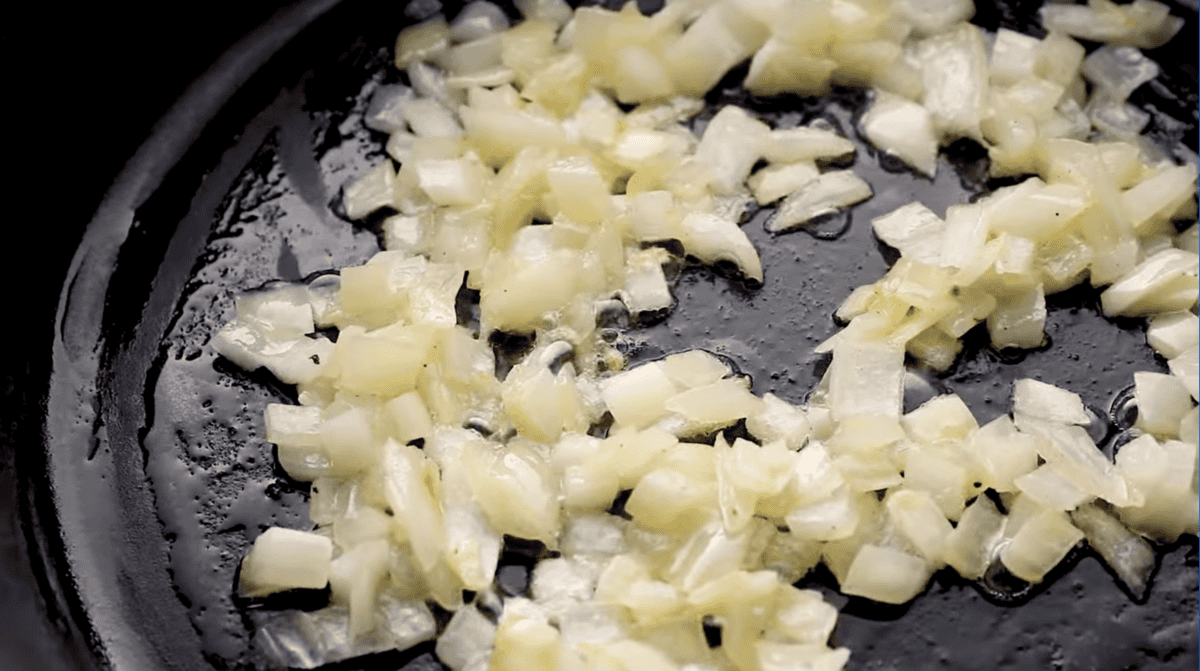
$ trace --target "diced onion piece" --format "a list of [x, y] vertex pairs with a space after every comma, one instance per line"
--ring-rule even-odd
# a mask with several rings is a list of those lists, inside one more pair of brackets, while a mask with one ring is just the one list
[[951, 139], [958, 137], [980, 138], [979, 125], [987, 98], [988, 84], [987, 56], [980, 30], [974, 25], [960, 24], [952, 30], [924, 40], [920, 45], [920, 55], [925, 91], [924, 104], [934, 119], [935, 125], [942, 136]]
[[1005, 414], [980, 429], [971, 439], [970, 449], [982, 467], [986, 476], [985, 483], [988, 487], [999, 492], [1015, 491], [1014, 479], [1031, 471], [1038, 465], [1038, 456], [1037, 445], [1039, 437], [1018, 432], [1011, 419]]
[[344, 199], [347, 216], [353, 219], [359, 219], [383, 207], [392, 206], [394, 199], [393, 192], [396, 174], [389, 161], [385, 160], [345, 187]]
[[430, 492], [425, 481], [426, 458], [419, 448], [390, 441], [384, 446], [383, 467], [385, 484], [384, 490], [388, 503], [394, 512], [394, 525], [409, 542], [422, 569], [427, 573], [433, 569], [446, 544], [445, 529], [440, 507]]
[[756, 95], [776, 95], [782, 93], [791, 93], [808, 96], [825, 94], [829, 89], [831, 74], [838, 65], [835, 61], [809, 52], [773, 35], [754, 55], [747, 75], [743, 83], [746, 89]]
[[1148, 434], [1143, 434], [1121, 447], [1116, 456], [1117, 467], [1142, 499], [1141, 504], [1121, 507], [1118, 511], [1122, 520], [1132, 528], [1156, 540], [1172, 542], [1182, 533], [1194, 527], [1197, 514], [1192, 509], [1196, 501], [1196, 494], [1192, 482], [1196, 473], [1197, 444], [1171, 440], [1160, 443]]
[[771, 203], [798, 189], [820, 175], [819, 171], [813, 163], [801, 161], [794, 163], [768, 166], [758, 171], [748, 179], [748, 183], [758, 203], [764, 205]]
[[1047, 463], [1032, 471], [1014, 479], [1014, 483], [1021, 492], [1045, 508], [1052, 510], [1069, 511], [1090, 500], [1092, 496], [1078, 488], [1056, 470], [1054, 465]]
[[329, 581], [333, 601], [347, 606], [349, 610], [349, 634], [352, 639], [362, 637], [376, 628], [376, 611], [380, 583], [387, 573], [389, 561], [389, 542], [381, 537], [354, 545], [331, 562]]
[[1086, 52], [1083, 46], [1070, 37], [1061, 32], [1052, 31], [1040, 42], [1035, 72], [1038, 76], [1061, 85], [1066, 86], [1078, 78], [1080, 67]]
[[1139, 183], [1122, 194], [1122, 199], [1133, 225], [1136, 230], [1146, 230], [1149, 225], [1171, 217], [1182, 204], [1196, 195], [1197, 169], [1195, 165], [1186, 164], [1179, 166], [1172, 166]]
[[338, 340], [335, 352], [340, 372], [337, 383], [341, 388], [356, 393], [396, 395], [412, 390], [427, 358], [427, 353], [432, 343], [433, 331], [426, 327], [397, 325], [368, 333], [357, 331], [344, 330]]
[[1150, 579], [1155, 567], [1156, 560], [1154, 550], [1144, 538], [1133, 533], [1123, 524], [1103, 509], [1093, 504], [1086, 504], [1069, 514], [1072, 523], [1084, 533], [1090, 547], [1097, 551], [1125, 587], [1135, 599], [1142, 599], [1148, 590]]
[[543, 618], [526, 616], [511, 606], [514, 600], [508, 600], [500, 617], [493, 642], [494, 648], [487, 668], [491, 671], [526, 671], [531, 668], [544, 669], [555, 669], [562, 652], [560, 633]]
[[905, 453], [904, 476], [904, 487], [928, 492], [948, 520], [958, 520], [964, 509], [970, 483], [968, 470], [933, 450], [911, 448]]
[[214, 351], [250, 372], [264, 366], [281, 381], [287, 384], [308, 383], [318, 377], [332, 357], [335, 344], [323, 337], [317, 338], [297, 337], [278, 339], [260, 329], [257, 325], [245, 323], [235, 319], [220, 330], [212, 340]]
[[624, 103], [635, 103], [667, 98], [675, 93], [675, 87], [668, 68], [663, 59], [651, 49], [638, 45], [632, 45], [623, 48], [616, 52], [612, 78], [616, 83], [617, 99]]
[[831, 649], [822, 644], [790, 644], [761, 641], [755, 643], [758, 664], [762, 671], [799, 671], [803, 669], [814, 671], [839, 671], [844, 668], [851, 654], [850, 650], [846, 648]]
[[670, 355], [662, 360], [663, 370], [669, 378], [683, 389], [692, 389], [714, 383], [730, 375], [732, 371], [729, 365], [723, 360], [705, 350], [696, 349]]
[[1059, 563], [1074, 546], [1084, 538], [1084, 534], [1072, 525], [1064, 513], [1052, 510], [1042, 510], [1023, 524], [1006, 547], [1000, 553], [1001, 560], [1012, 574], [1030, 583], [1040, 583], [1046, 573]]
[[1106, 45], [1094, 51], [1084, 59], [1081, 69], [1082, 74], [1114, 100], [1124, 102], [1133, 91], [1143, 84], [1157, 77], [1159, 73], [1158, 65], [1144, 56], [1139, 50], [1133, 47]]
[[1039, 180], [1032, 178], [1021, 184], [1019, 188], [991, 201], [986, 215], [989, 229], [1042, 240], [1050, 240], [1070, 224], [1075, 217], [1091, 204], [1091, 199], [1085, 187], [1064, 183], [1041, 185]]
[[932, 574], [930, 567], [923, 559], [893, 548], [866, 544], [859, 550], [850, 566], [845, 579], [840, 585], [841, 591], [846, 594], [865, 597], [882, 603], [903, 604], [917, 596], [925, 587]]
[[868, 139], [877, 147], [897, 157], [926, 175], [932, 176], [936, 173], [938, 144], [929, 112], [922, 106], [900, 97], [880, 91], [876, 95], [875, 100], [861, 121], [862, 127]]
[[1160, 355], [1169, 360], [1200, 344], [1200, 319], [1190, 312], [1182, 311], [1157, 315], [1151, 319], [1146, 331], [1148, 344]]
[[903, 534], [917, 549], [926, 560], [935, 566], [941, 564], [945, 547], [952, 528], [941, 510], [928, 493], [920, 490], [901, 489], [888, 495], [885, 504], [892, 519]]
[[438, 205], [469, 205], [479, 201], [483, 191], [483, 181], [479, 171], [480, 167], [465, 159], [442, 160], [429, 159], [416, 161], [416, 169], [421, 189]]
[[1040, 41], [1036, 38], [1001, 27], [997, 30], [989, 61], [991, 79], [994, 84], [1003, 85], [1011, 85], [1023, 79], [1034, 75]]
[[1174, 436], [1181, 419], [1192, 407], [1192, 400], [1188, 389], [1180, 379], [1173, 375], [1150, 372], [1134, 372], [1135, 393], [1138, 409], [1138, 414], [1135, 427], [1158, 436]]
[[908, 437], [919, 443], [932, 443], [940, 441], [963, 439], [979, 427], [969, 409], [957, 394], [945, 394], [932, 399], [900, 418]]
[[371, 129], [391, 134], [406, 129], [407, 125], [403, 110], [404, 106], [414, 95], [412, 89], [401, 84], [379, 86], [375, 93], [364, 117], [364, 124]]
[[496, 626], [473, 606], [467, 606], [456, 611], [437, 641], [435, 650], [439, 661], [455, 671], [466, 671], [483, 665], [489, 658], [496, 633]]
[[1186, 310], [1196, 303], [1200, 283], [1197, 278], [1199, 263], [1196, 254], [1176, 249], [1165, 249], [1149, 257], [1127, 275], [1114, 283], [1101, 294], [1101, 303], [1106, 316], [1139, 316], [1163, 312]]
[[778, 603], [773, 622], [765, 635], [768, 640], [787, 643], [816, 644], [823, 646], [827, 643], [836, 623], [837, 609], [825, 601], [817, 590], [801, 589], [789, 585], [779, 587]]
[[801, 504], [786, 515], [785, 520], [791, 533], [801, 538], [813, 540], [828, 541], [847, 538], [854, 533], [859, 523], [860, 517], [854, 498], [848, 488], [840, 487], [830, 497], [814, 502]]
[[809, 222], [817, 217], [834, 212], [869, 198], [872, 193], [870, 185], [849, 170], [842, 170], [825, 173], [797, 189], [781, 203], [775, 216], [767, 222], [767, 229], [773, 233], [785, 232]]
[[810, 432], [810, 425], [804, 410], [785, 401], [770, 392], [763, 396], [763, 404], [758, 412], [747, 417], [747, 429], [762, 443], [782, 441], [790, 450], [798, 450], [806, 443]]
[[673, 469], [662, 468], [651, 471], [645, 475], [633, 490], [624, 508], [638, 523], [653, 529], [674, 530], [680, 527], [680, 518], [702, 509], [713, 497], [713, 489], [681, 472]]
[[1107, 458], [1095, 445], [1086, 430], [1081, 427], [1052, 423], [1018, 414], [1015, 422], [1022, 433], [1031, 433], [1044, 439], [1037, 442], [1037, 449], [1042, 458], [1056, 466], [1058, 472], [1078, 488], [1096, 497], [1103, 498], [1116, 505], [1129, 505], [1137, 500], [1136, 494], [1129, 491], [1125, 481]]
[[962, 576], [967, 579], [977, 579], [982, 578], [991, 562], [993, 543], [1001, 536], [1005, 523], [1005, 518], [987, 496], [981, 495], [964, 510], [956, 526], [947, 537], [943, 555], [944, 560]]
[[925, 264], [936, 265], [940, 262], [942, 251], [942, 236], [945, 225], [942, 219], [920, 202], [915, 201], [872, 220], [872, 225], [877, 236], [885, 243], [901, 252], [902, 255]]
[[697, 387], [680, 393], [666, 400], [665, 405], [666, 409], [679, 414], [690, 420], [708, 425], [725, 426], [756, 413], [761, 409], [763, 402], [748, 389], [748, 381], [744, 378], [726, 378], [701, 387]]
[[763, 147], [771, 130], [762, 122], [753, 118], [742, 108], [727, 104], [710, 120], [696, 149], [695, 158], [712, 169], [714, 193], [728, 195], [740, 191], [755, 162], [762, 156]]
[[982, 256], [988, 233], [988, 223], [985, 217], [986, 211], [983, 205], [978, 204], [956, 205], [947, 207], [944, 230], [941, 240], [942, 246], [939, 264], [943, 267], [958, 269], [968, 268]]
[[715, 214], [695, 212], [685, 216], [682, 222], [683, 244], [688, 253], [695, 256], [705, 263], [715, 263], [721, 261], [731, 261], [739, 268], [746, 278], [759, 282], [763, 282], [763, 270], [757, 251], [749, 240], [744, 231], [731, 221]]
[[239, 589], [244, 596], [259, 597], [290, 589], [322, 589], [328, 584], [333, 547], [330, 538], [319, 534], [277, 527], [271, 527], [258, 536], [250, 551], [243, 560], [239, 580]]
[[610, 190], [591, 160], [585, 157], [570, 157], [551, 163], [546, 169], [546, 180], [564, 215], [577, 222], [593, 224], [597, 223], [607, 215], [611, 206]]
[[1045, 299], [1042, 284], [999, 303], [994, 311], [987, 318], [988, 329], [992, 344], [998, 348], [1011, 347], [1025, 349], [1040, 347], [1044, 341], [1044, 332], [1046, 315]]
[[635, 314], [663, 310], [669, 308], [674, 302], [657, 256], [653, 254], [640, 253], [628, 259], [625, 265], [625, 287], [623, 299], [630, 312]]
[[446, 50], [449, 46], [449, 28], [443, 16], [439, 15], [424, 22], [408, 27], [401, 31], [397, 39], [395, 51], [395, 64], [397, 68], [404, 69], [412, 62], [428, 59]]
[[486, 0], [475, 0], [465, 6], [454, 19], [449, 28], [449, 37], [456, 42], [465, 42], [478, 39], [504, 30], [509, 27], [509, 21], [503, 10], [493, 3]]
[[829, 390], [830, 408], [836, 420], [842, 420], [857, 415], [879, 415], [892, 418], [899, 418], [903, 393], [904, 359], [904, 350], [884, 343], [848, 338], [841, 340], [835, 345], [833, 359], [829, 369], [830, 381]]
[[1171, 39], [1182, 27], [1183, 19], [1169, 15], [1167, 6], [1153, 0], [1136, 0], [1128, 5], [1118, 5], [1109, 1], [1091, 2], [1086, 6], [1061, 4], [1048, 4], [1039, 10], [1043, 24], [1047, 30], [1060, 32], [1084, 39], [1115, 44], [1129, 44], [1145, 48], [1153, 48], [1161, 46]]
[[1077, 394], [1034, 379], [1021, 379], [1013, 383], [1013, 411], [1019, 413], [1049, 421], [1068, 424], [1087, 425], [1092, 421], [1092, 417], [1085, 407], [1081, 398]]
[[1200, 383], [1198, 379], [1200, 375], [1200, 349], [1194, 345], [1168, 361], [1168, 368], [1174, 376], [1183, 383], [1193, 400], [1200, 400]]
[[739, 3], [726, 0], [712, 3], [663, 54], [678, 91], [686, 95], [701, 96], [712, 88], [731, 68], [751, 56], [769, 37], [769, 29], [757, 20], [746, 14]]
[[958, 22], [970, 20], [975, 11], [974, 3], [970, 0], [900, 0], [896, 3], [896, 9], [900, 15], [913, 23], [915, 28], [921, 33], [927, 35], [937, 34], [946, 30]]
[[566, 143], [566, 138], [560, 124], [552, 119], [531, 114], [524, 111], [497, 109], [479, 109], [465, 106], [460, 113], [468, 138], [486, 160], [500, 162], [510, 159], [527, 147], [555, 147]]
[[853, 154], [856, 149], [854, 143], [831, 130], [809, 126], [800, 126], [795, 128], [771, 130], [762, 150], [762, 156], [772, 163], [792, 163], [800, 161], [815, 161], [821, 159], [835, 159]]
[[602, 396], [609, 411], [620, 426], [640, 427], [648, 426], [665, 412], [664, 405], [667, 399], [675, 395], [679, 390], [667, 375], [660, 362], [652, 362], [618, 374], [605, 380], [602, 387]]
[[558, 26], [565, 24], [572, 18], [572, 8], [563, 0], [516, 0], [515, 4], [517, 8], [526, 19], [538, 19], [548, 21]]

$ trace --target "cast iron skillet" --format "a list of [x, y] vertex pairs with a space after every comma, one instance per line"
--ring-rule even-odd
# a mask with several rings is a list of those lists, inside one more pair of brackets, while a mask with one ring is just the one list
[[[373, 86], [399, 78], [386, 64], [398, 27], [438, 11], [436, 0], [395, 3], [310, 0], [291, 6], [233, 48], [172, 109], [118, 177], [87, 230], [69, 270], [58, 306], [44, 409], [45, 451], [22, 456], [24, 516], [47, 595], [86, 643], [89, 666], [134, 671], [150, 669], [269, 668], [250, 638], [263, 607], [233, 599], [236, 563], [259, 530], [270, 524], [304, 525], [306, 489], [278, 472], [261, 430], [261, 407], [295, 394], [263, 373], [242, 373], [207, 351], [207, 339], [231, 315], [233, 293], [364, 260], [377, 245], [374, 222], [354, 225], [339, 217], [339, 186], [382, 156], [382, 138], [362, 128], [360, 117]], [[943, 574], [909, 607], [887, 608], [838, 596], [821, 572], [807, 580], [843, 609], [833, 642], [852, 648], [851, 668], [1052, 668], [1071, 669], [1196, 668], [1196, 544], [1191, 539], [1166, 550], [1147, 603], [1134, 603], [1088, 553], [1078, 552], [1046, 587], [1021, 594], [982, 590]], [[762, 255], [768, 280], [753, 290], [719, 272], [682, 267], [673, 316], [631, 333], [624, 344], [636, 361], [698, 345], [728, 356], [754, 380], [754, 389], [802, 402], [827, 363], [809, 351], [837, 328], [829, 315], [851, 288], [879, 277], [894, 254], [873, 239], [869, 219], [917, 197], [936, 210], [994, 187], [979, 148], [964, 142], [944, 150], [937, 180], [921, 179], [862, 145], [853, 166], [876, 189], [874, 199], [807, 232], [770, 237], [761, 226], [768, 212], [755, 213], [744, 227]], [[947, 375], [929, 376], [907, 401], [914, 404], [940, 389], [955, 390], [983, 420], [1006, 410], [1011, 380], [1031, 375], [1076, 390], [1106, 420], [1095, 427], [1098, 438], [1110, 439], [1128, 422], [1128, 414], [1109, 412], [1134, 371], [1164, 369], [1144, 343], [1139, 320], [1107, 320], [1097, 314], [1095, 292], [1077, 288], [1049, 300], [1048, 347], [1018, 357], [989, 349], [982, 337], [969, 338], [962, 360]], [[1177, 8], [1190, 22], [1172, 44], [1154, 54], [1165, 74], [1134, 97], [1154, 114], [1154, 137], [1173, 155], [1194, 160], [1196, 147], [1195, 9]], [[737, 102], [776, 122], [823, 118], [851, 137], [864, 94], [846, 89], [825, 100], [748, 98], [731, 88], [743, 72], [734, 72], [711, 93], [701, 124], [724, 102]], [[337, 668], [437, 668], [428, 644], [411, 651], [346, 662]], [[977, 23], [1026, 29], [1036, 3], [1018, 0], [979, 8]], [[506, 589], [519, 590], [528, 550], [514, 547], [506, 555]]]

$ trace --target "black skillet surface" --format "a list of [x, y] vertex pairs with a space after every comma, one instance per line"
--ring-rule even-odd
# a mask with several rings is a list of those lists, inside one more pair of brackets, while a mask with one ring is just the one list
[[[23, 532], [31, 544], [38, 583], [77, 666], [126, 670], [266, 667], [249, 642], [255, 610], [231, 597], [236, 564], [253, 537], [268, 524], [303, 525], [305, 489], [281, 476], [261, 435], [261, 406], [293, 393], [260, 374], [247, 375], [214, 358], [204, 346], [214, 329], [230, 316], [234, 292], [365, 259], [377, 246], [375, 235], [336, 216], [339, 186], [383, 156], [380, 137], [364, 130], [358, 117], [374, 85], [398, 77], [387, 67], [389, 46], [407, 17], [403, 4], [313, 0], [295, 4], [226, 54], [180, 101], [126, 166], [93, 219], [69, 269], [56, 317], [53, 347], [37, 350], [33, 371], [48, 360], [49, 383], [31, 390], [32, 411], [44, 417], [44, 449], [19, 452]], [[834, 642], [852, 648], [851, 669], [1104, 669], [1197, 668], [1196, 541], [1167, 550], [1147, 604], [1133, 604], [1094, 558], [1082, 553], [1064, 575], [1017, 607], [998, 604], [951, 577], [941, 576], [908, 608], [883, 609], [834, 595], [819, 574], [812, 583], [843, 609]], [[705, 270], [686, 270], [679, 279], [674, 316], [629, 335], [625, 342], [636, 360], [699, 345], [727, 355], [754, 378], [754, 389], [801, 401], [825, 365], [810, 348], [836, 329], [829, 315], [851, 288], [882, 275], [889, 255], [871, 236], [868, 219], [918, 197], [936, 210], [990, 188], [978, 149], [962, 143], [944, 152], [939, 177], [931, 182], [880, 160], [864, 144], [853, 167], [875, 187], [876, 197], [810, 234], [767, 235], [758, 212], [745, 227], [762, 254], [768, 280], [756, 291]], [[1134, 371], [1164, 368], [1145, 345], [1137, 320], [1114, 323], [1096, 315], [1094, 292], [1077, 289], [1049, 301], [1049, 347], [1017, 358], [993, 351], [976, 338], [949, 375], [929, 377], [930, 386], [959, 392], [983, 419], [1005, 411], [1010, 380], [1031, 375], [1073, 389], [1104, 415]], [[1156, 55], [1167, 75], [1134, 96], [1157, 111], [1155, 127], [1173, 151], [1194, 157], [1196, 146], [1195, 9], [1177, 9], [1193, 19], [1174, 43]], [[736, 73], [711, 94], [705, 121], [722, 101], [743, 104], [776, 122], [825, 118], [851, 137], [862, 94], [843, 90], [829, 100], [749, 100], [726, 88]], [[1023, 28], [1035, 4], [1017, 1], [977, 13], [978, 23]], [[379, 656], [341, 668], [421, 668], [433, 663], [426, 645], [411, 653]], [[436, 11], [436, 4], [418, 0], [407, 7], [408, 18]]]

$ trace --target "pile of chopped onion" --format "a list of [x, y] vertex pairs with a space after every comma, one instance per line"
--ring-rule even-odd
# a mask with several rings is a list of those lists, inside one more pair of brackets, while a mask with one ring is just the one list
[[[436, 642], [438, 659], [456, 671], [548, 669], [841, 669], [851, 652], [827, 647], [837, 612], [816, 593], [792, 585], [823, 562], [845, 593], [895, 605], [914, 599], [943, 566], [975, 580], [997, 566], [1024, 582], [1037, 583], [1084, 539], [1134, 594], [1144, 593], [1155, 561], [1150, 543], [1197, 533], [1197, 225], [1177, 235], [1178, 221], [1195, 220], [1196, 167], [1158, 160], [1139, 137], [1147, 117], [1126, 98], [1159, 70], [1137, 49], [1164, 44], [1182, 25], [1155, 1], [1046, 6], [1044, 39], [973, 27], [971, 0], [672, 1], [653, 16], [539, 0], [518, 2], [526, 21], [512, 27], [499, 7], [477, 0], [449, 22], [440, 16], [400, 32], [394, 60], [410, 83], [378, 87], [364, 123], [387, 135], [387, 159], [345, 186], [344, 211], [355, 220], [386, 209], [384, 252], [335, 276], [239, 298], [236, 317], [213, 340], [215, 351], [247, 369], [263, 367], [298, 389], [300, 405], [269, 405], [265, 433], [290, 477], [311, 483], [311, 532], [271, 528], [258, 537], [239, 574], [246, 597], [330, 586], [332, 605], [317, 612], [282, 614], [259, 631], [262, 644], [290, 666], [311, 667], [378, 650], [411, 646], [439, 634], [428, 602], [454, 614]], [[833, 355], [826, 377], [805, 407], [753, 392], [725, 361], [697, 349], [627, 369], [597, 317], [616, 308], [637, 315], [671, 310], [671, 240], [702, 264], [731, 263], [753, 287], [768, 273], [739, 223], [750, 199], [779, 206], [767, 229], [780, 234], [871, 197], [866, 181], [828, 163], [855, 150], [852, 142], [821, 126], [771, 127], [738, 106], [720, 108], [698, 136], [688, 127], [710, 87], [748, 58], [747, 90], [758, 95], [824, 93], [834, 84], [876, 88], [859, 130], [878, 148], [932, 177], [940, 145], [968, 137], [987, 147], [993, 175], [1025, 179], [941, 214], [913, 202], [873, 221], [878, 238], [901, 253], [884, 278], [853, 291], [836, 312], [846, 327], [816, 349]], [[980, 426], [961, 398], [951, 393], [901, 413], [906, 356], [940, 371], [954, 363], [963, 334], [983, 322], [995, 348], [1033, 348], [1044, 343], [1045, 296], [1086, 281], [1100, 288], [1104, 314], [1150, 317], [1147, 338], [1171, 371], [1136, 374], [1137, 436], [1109, 461], [1084, 428], [1093, 418], [1077, 394], [1029, 378], [1014, 384], [1012, 413]], [[541, 542], [553, 556], [536, 565], [527, 597], [500, 597], [494, 585], [505, 537]], [[488, 340], [495, 332], [532, 335], [533, 349], [501, 377]], [[463, 285], [479, 292], [479, 333], [460, 324], [455, 304]], [[720, 627], [720, 645], [709, 647], [704, 628]], [[1089, 53], [1073, 37], [1110, 43]], [[752, 439], [724, 433], [741, 422]], [[336, 343], [316, 333], [334, 327]]]

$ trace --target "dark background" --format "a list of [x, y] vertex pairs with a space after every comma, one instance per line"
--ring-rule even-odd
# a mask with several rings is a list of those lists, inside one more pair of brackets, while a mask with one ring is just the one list
[[40, 449], [40, 420], [49, 364], [49, 348], [56, 305], [71, 258], [89, 220], [122, 166], [187, 86], [240, 37], [267, 19], [286, 2], [213, 0], [202, 3], [54, 3], [5, 3], [0, 11], [7, 90], [2, 94], [8, 170], [17, 180], [3, 188], [8, 206], [4, 216], [7, 286], [2, 299], [10, 318], [0, 332], [0, 506], [0, 671], [80, 669], [91, 663], [78, 654], [86, 647], [62, 613], [48, 611], [30, 561], [29, 543], [16, 506], [22, 491], [14, 470], [20, 454]]

